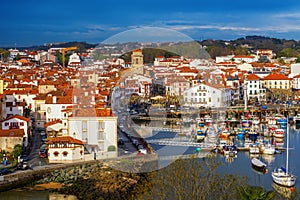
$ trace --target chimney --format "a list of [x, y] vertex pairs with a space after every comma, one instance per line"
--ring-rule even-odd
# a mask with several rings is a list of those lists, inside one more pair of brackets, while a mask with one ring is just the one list
[[57, 97], [55, 96], [51, 97], [53, 98], [53, 102], [51, 103], [56, 104], [57, 102]]

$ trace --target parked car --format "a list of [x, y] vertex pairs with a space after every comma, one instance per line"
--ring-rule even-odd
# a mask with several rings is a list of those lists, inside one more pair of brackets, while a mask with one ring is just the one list
[[21, 162], [22, 161], [26, 161], [25, 162], [29, 161], [29, 159], [27, 155], [26, 154], [22, 154], [20, 157]]
[[118, 145], [124, 145], [124, 142], [122, 138], [119, 138], [118, 143]]
[[46, 158], [47, 156], [47, 155], [46, 151], [40, 151], [39, 153], [39, 157], [42, 158]]
[[147, 154], [147, 150], [143, 148], [139, 149], [139, 153], [140, 152], [143, 154]]
[[126, 148], [124, 151], [125, 154], [128, 154], [129, 152], [128, 148], [127, 150]]
[[46, 135], [45, 131], [41, 131], [40, 134], [41, 136], [45, 136]]
[[28, 163], [23, 161], [24, 162], [20, 162], [17, 167], [18, 170], [26, 170], [31, 169], [33, 168], [29, 166]]
[[0, 169], [0, 174], [1, 176], [6, 175], [12, 173], [12, 171], [8, 169], [4, 168], [2, 169]]

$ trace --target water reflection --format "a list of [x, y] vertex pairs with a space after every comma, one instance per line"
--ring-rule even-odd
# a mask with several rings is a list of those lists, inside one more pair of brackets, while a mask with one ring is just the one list
[[272, 185], [273, 189], [280, 195], [285, 198], [291, 199], [289, 198], [291, 198], [294, 191], [294, 188], [286, 187], [279, 185], [273, 182]]

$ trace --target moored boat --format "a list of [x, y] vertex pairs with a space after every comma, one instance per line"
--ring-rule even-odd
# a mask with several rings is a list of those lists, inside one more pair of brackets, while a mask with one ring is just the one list
[[296, 182], [296, 176], [288, 172], [289, 166], [288, 167], [289, 163], [289, 127], [287, 127], [287, 137], [286, 144], [287, 142], [286, 153], [286, 166], [284, 169], [283, 167], [274, 169], [273, 173], [272, 171], [272, 176], [273, 180], [275, 183], [283, 186], [290, 187], [294, 186]]
[[250, 144], [249, 147], [249, 153], [252, 154], [259, 154], [260, 152], [259, 147], [255, 144]]
[[262, 153], [265, 154], [271, 155], [275, 154], [276, 150], [274, 145], [272, 145], [269, 143], [267, 144], [265, 144], [260, 147], [262, 148], [260, 148]]
[[223, 148], [224, 155], [226, 156], [235, 157], [237, 154], [237, 147], [234, 145], [225, 145]]
[[280, 128], [277, 128], [273, 134], [274, 137], [279, 138], [283, 138], [284, 136], [284, 130]]
[[267, 166], [267, 164], [266, 164], [257, 158], [252, 158], [251, 161], [252, 167], [257, 170], [262, 172], [266, 172], [268, 171]]

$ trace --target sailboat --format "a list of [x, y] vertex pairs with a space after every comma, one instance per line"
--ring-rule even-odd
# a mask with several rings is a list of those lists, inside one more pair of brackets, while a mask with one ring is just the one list
[[289, 126], [287, 123], [287, 141], [286, 158], [286, 168], [278, 168], [273, 171], [272, 174], [273, 181], [278, 184], [283, 186], [290, 187], [294, 186], [296, 181], [296, 176], [288, 172], [289, 156]]

